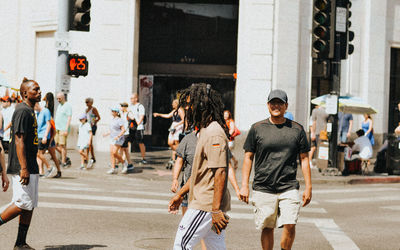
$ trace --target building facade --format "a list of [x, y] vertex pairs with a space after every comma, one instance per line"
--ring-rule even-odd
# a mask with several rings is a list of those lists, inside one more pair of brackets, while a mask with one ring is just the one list
[[[267, 117], [266, 97], [271, 89], [280, 88], [287, 91], [289, 98], [289, 110], [294, 114], [295, 120], [307, 127], [309, 122], [312, 93], [312, 69], [311, 47], [312, 25], [312, 0], [240, 0], [224, 1], [154, 0], [150, 1], [130, 0], [92, 0], [90, 32], [69, 31], [70, 52], [87, 56], [89, 63], [88, 77], [72, 78], [68, 98], [73, 107], [73, 130], [69, 145], [74, 147], [79, 114], [85, 111], [84, 98], [91, 96], [102, 117], [95, 143], [98, 150], [107, 150], [108, 146], [100, 135], [107, 130], [111, 117], [109, 109], [123, 101], [129, 101], [130, 94], [140, 90], [139, 81], [144, 76], [152, 76], [153, 98], [149, 112], [169, 112], [172, 99], [176, 98], [176, 90], [192, 82], [209, 81], [221, 92], [228, 108], [233, 111], [237, 125], [243, 131], [247, 131], [251, 124]], [[356, 51], [346, 60], [342, 62], [341, 95], [349, 94], [361, 97], [377, 109], [378, 113], [373, 116], [375, 134], [387, 133], [398, 120], [395, 107], [400, 98], [400, 0], [352, 0], [352, 29], [355, 33], [354, 46]], [[41, 86], [43, 93], [56, 91], [56, 65], [57, 51], [56, 47], [58, 18], [58, 0], [48, 0], [45, 5], [42, 0], [6, 0], [0, 2], [0, 70], [11, 86], [17, 87], [24, 76], [37, 80]], [[154, 134], [151, 144], [165, 144], [162, 138], [167, 132], [168, 122], [150, 119], [153, 126], [149, 133]], [[362, 117], [357, 115], [355, 119], [355, 128], [359, 128]]]

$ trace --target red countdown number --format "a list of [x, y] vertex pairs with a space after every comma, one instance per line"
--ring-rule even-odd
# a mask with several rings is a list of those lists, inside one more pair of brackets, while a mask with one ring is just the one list
[[82, 75], [82, 76], [86, 76], [88, 73], [88, 62], [85, 56], [80, 56], [76, 54], [74, 54], [68, 56], [68, 73], [69, 75], [78, 77]]

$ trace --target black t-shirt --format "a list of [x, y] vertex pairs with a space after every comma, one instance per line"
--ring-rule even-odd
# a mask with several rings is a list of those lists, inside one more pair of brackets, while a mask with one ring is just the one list
[[9, 156], [7, 174], [19, 174], [21, 167], [17, 156], [15, 140], [15, 134], [19, 133], [24, 135], [25, 153], [27, 164], [27, 169], [30, 174], [39, 174], [36, 158], [38, 147], [37, 123], [35, 114], [33, 109], [24, 102], [17, 105], [13, 114], [11, 123]]
[[296, 179], [297, 165], [296, 161], [299, 154], [308, 152], [310, 148], [307, 140], [305, 131], [301, 125], [288, 119], [282, 124], [273, 124], [267, 119], [253, 124], [247, 136], [244, 146], [244, 151], [255, 153], [255, 172], [253, 184], [253, 190], [270, 193], [279, 193], [294, 189], [299, 189], [299, 183]]

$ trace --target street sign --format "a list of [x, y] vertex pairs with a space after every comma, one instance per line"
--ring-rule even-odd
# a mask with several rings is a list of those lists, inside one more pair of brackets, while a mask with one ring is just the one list
[[56, 32], [55, 37], [55, 48], [60, 51], [67, 51], [69, 50], [71, 46], [71, 42], [70, 41], [68, 32]]
[[70, 88], [71, 76], [67, 75], [63, 75], [61, 81], [61, 89], [60, 91], [66, 94], [68, 94], [70, 92]]
[[331, 114], [333, 115], [337, 114], [338, 96], [336, 95], [328, 95], [326, 99], [326, 110], [327, 114]]
[[347, 14], [347, 9], [342, 7], [337, 7], [336, 10], [336, 25], [335, 30], [339, 32], [346, 32]]

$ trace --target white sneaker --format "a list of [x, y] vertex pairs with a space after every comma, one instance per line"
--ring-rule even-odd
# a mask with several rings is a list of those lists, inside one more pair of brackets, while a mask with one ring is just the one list
[[53, 166], [46, 172], [45, 176], [46, 178], [50, 178], [54, 177], [57, 173], [57, 170], [55, 166]]
[[128, 161], [126, 159], [123, 164], [123, 167], [126, 168], [128, 167]]
[[127, 166], [124, 165], [124, 166], [121, 172], [123, 174], [127, 174], [128, 170]]
[[108, 173], [106, 174], [117, 174], [118, 172], [118, 170], [113, 168], [112, 168], [106, 172]]
[[93, 159], [90, 159], [86, 167], [87, 168], [89, 169], [93, 167], [94, 161]]

